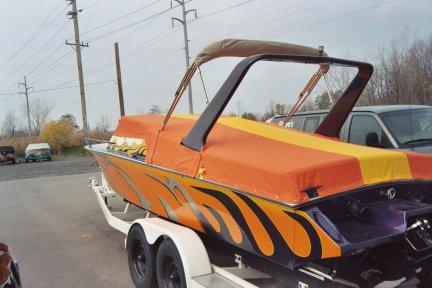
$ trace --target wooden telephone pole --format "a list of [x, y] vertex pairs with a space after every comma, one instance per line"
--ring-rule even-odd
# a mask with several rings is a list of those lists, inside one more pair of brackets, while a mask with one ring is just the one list
[[117, 80], [119, 97], [120, 111], [121, 116], [124, 116], [125, 114], [124, 104], [123, 91], [122, 83], [121, 68], [120, 64], [119, 47], [118, 43], [117, 42], [114, 44], [115, 50], [116, 67], [117, 75]]
[[88, 136], [88, 130], [89, 130], [87, 118], [86, 104], [85, 89], [83, 72], [81, 51], [81, 47], [88, 47], [88, 43], [81, 43], [80, 38], [79, 26], [78, 19], [78, 12], [81, 12], [81, 10], [78, 11], [77, 8], [76, 0], [67, 0], [72, 7], [71, 10], [67, 14], [73, 21], [74, 25], [75, 43], [69, 43], [67, 40], [65, 44], [74, 46], [76, 51], [77, 63], [79, 77], [79, 81], [81, 101], [82, 119], [83, 123], [83, 127], [86, 137]]

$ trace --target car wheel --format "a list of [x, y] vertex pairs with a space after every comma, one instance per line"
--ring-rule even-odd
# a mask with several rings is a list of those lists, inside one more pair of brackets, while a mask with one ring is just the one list
[[156, 282], [155, 271], [156, 254], [153, 247], [148, 243], [144, 232], [141, 226], [136, 225], [131, 228], [128, 236], [127, 245], [127, 251], [129, 268], [132, 279], [137, 288], [152, 288]]
[[157, 280], [158, 282], [159, 288], [186, 288], [186, 282], [183, 265], [181, 259], [180, 255], [174, 243], [170, 238], [166, 238], [161, 244], [158, 250], [156, 265]]

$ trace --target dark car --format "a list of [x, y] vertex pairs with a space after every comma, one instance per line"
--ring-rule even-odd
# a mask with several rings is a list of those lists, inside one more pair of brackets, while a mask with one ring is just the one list
[[18, 265], [14, 258], [12, 253], [7, 245], [0, 243], [0, 288], [21, 288], [21, 282]]
[[[422, 153], [432, 153], [432, 107], [420, 105], [382, 105], [380, 106], [358, 107], [353, 109], [342, 129], [340, 133], [340, 139], [346, 142], [374, 147], [411, 150]], [[295, 113], [287, 123], [286, 127], [302, 130], [306, 132], [314, 132], [330, 110], [319, 110], [317, 111]], [[284, 120], [285, 116], [276, 116], [266, 121], [269, 123], [279, 123]]]
[[0, 164], [14, 164], [16, 163], [15, 152], [14, 148], [10, 146], [0, 146]]

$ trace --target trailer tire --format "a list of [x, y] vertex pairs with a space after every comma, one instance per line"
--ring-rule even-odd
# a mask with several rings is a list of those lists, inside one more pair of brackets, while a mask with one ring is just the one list
[[126, 248], [127, 250], [129, 270], [130, 270], [131, 277], [136, 287], [141, 288], [153, 288], [156, 283], [155, 271], [156, 253], [155, 249], [149, 244], [146, 237], [142, 227], [138, 225], [134, 225], [130, 230], [128, 236]]
[[183, 264], [180, 255], [174, 242], [170, 238], [166, 238], [159, 247], [157, 255], [156, 265], [157, 279], [159, 288], [187, 288], [186, 281]]

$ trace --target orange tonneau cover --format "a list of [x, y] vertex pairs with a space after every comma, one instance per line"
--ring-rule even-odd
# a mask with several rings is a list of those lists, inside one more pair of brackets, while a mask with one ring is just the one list
[[176, 115], [171, 117], [170, 121], [164, 130], [159, 133], [164, 116], [123, 116], [113, 136], [141, 139], [145, 140], [148, 147], [147, 162], [168, 169], [193, 177], [197, 177], [264, 197], [290, 204], [298, 204], [308, 200], [305, 189], [318, 186], [318, 194], [322, 197], [368, 185], [389, 181], [422, 179], [423, 180], [432, 180], [432, 156], [393, 150], [386, 150], [345, 143], [317, 135], [234, 117], [221, 117], [211, 132], [203, 151], [197, 152], [182, 146], [181, 142], [195, 123], [197, 116], [187, 115]]

